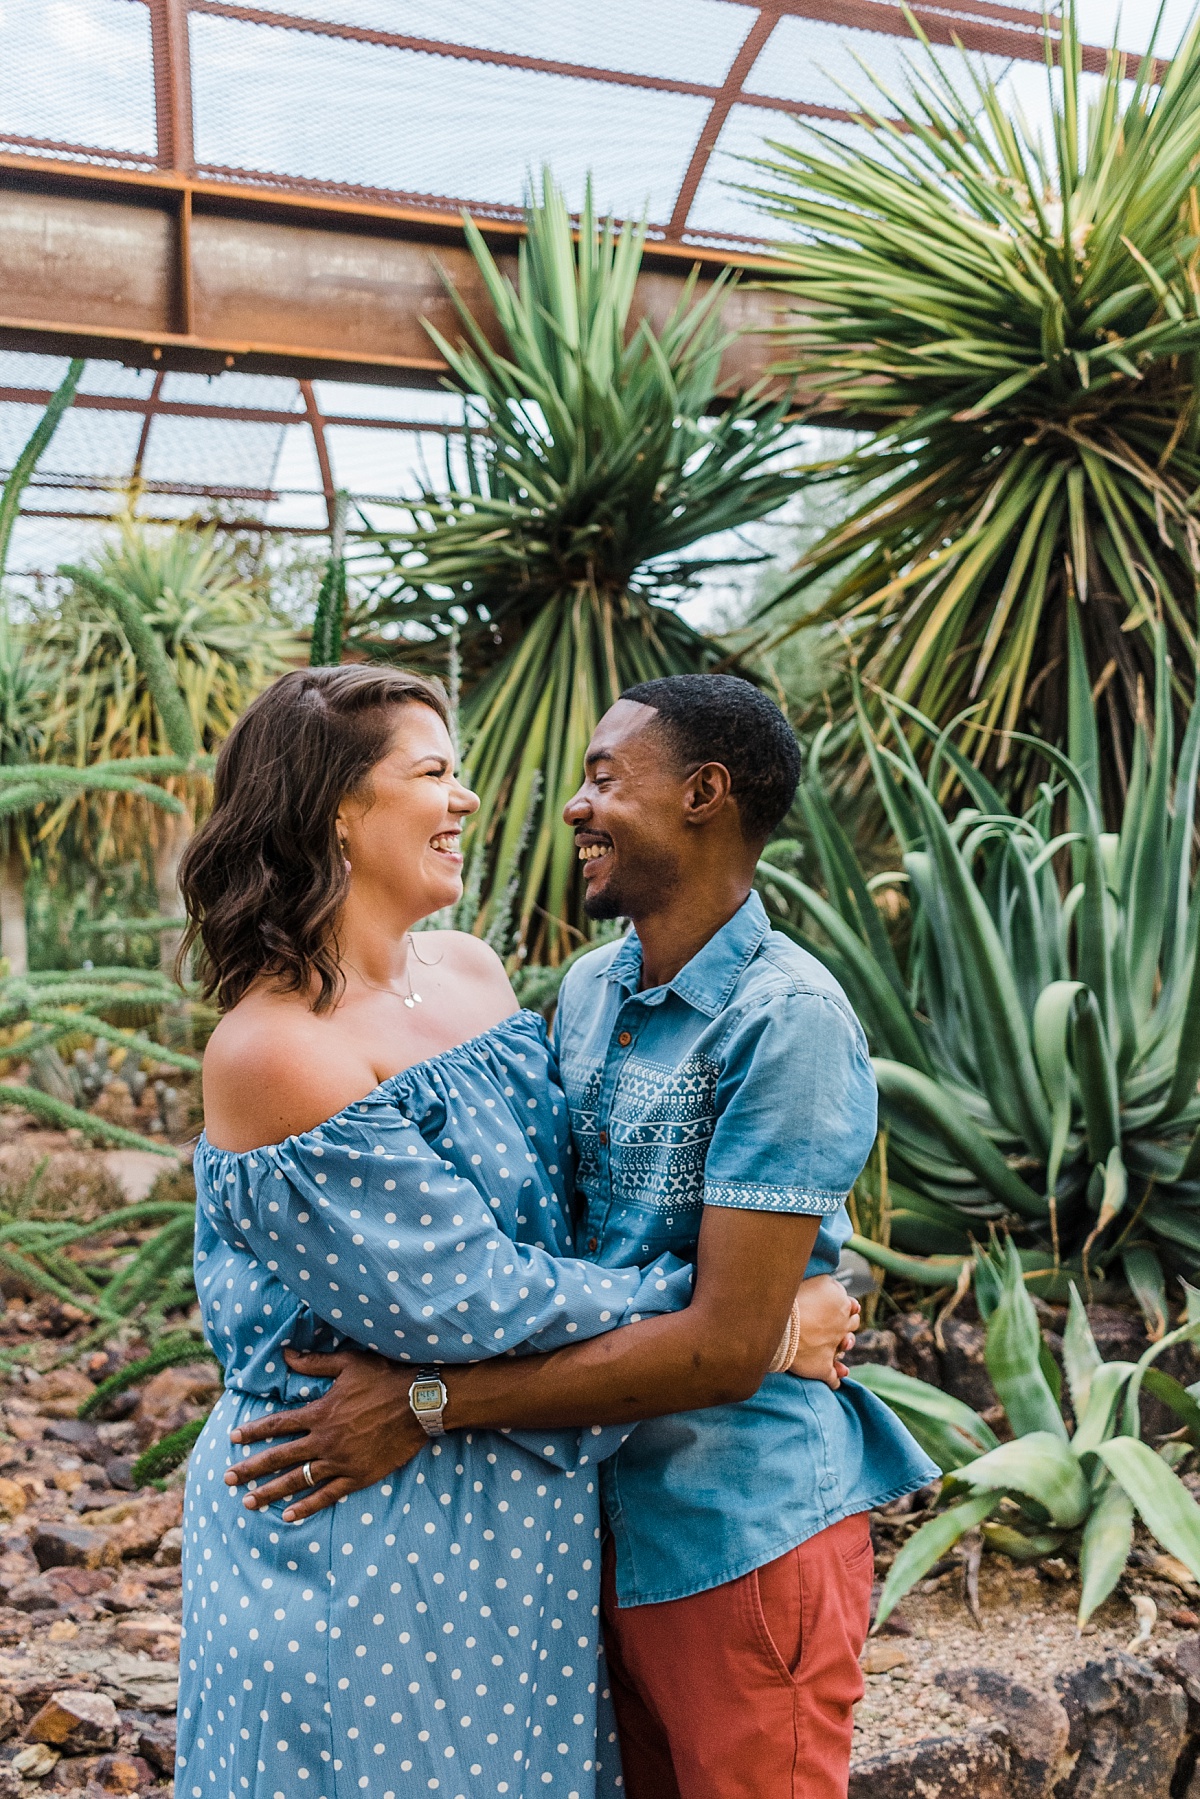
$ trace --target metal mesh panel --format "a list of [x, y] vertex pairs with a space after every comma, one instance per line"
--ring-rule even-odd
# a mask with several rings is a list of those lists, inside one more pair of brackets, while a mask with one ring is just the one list
[[754, 16], [746, 7], [721, 0], [656, 0], [652, 7], [643, 0], [605, 0], [604, 5], [563, 4], [563, 0], [431, 0], [270, 0], [257, 9], [484, 49], [527, 58], [720, 85]]
[[199, 166], [288, 175], [338, 185], [515, 205], [551, 145], [554, 170], [572, 205], [579, 205], [586, 173], [591, 170], [600, 202], [636, 216], [648, 205], [652, 218], [667, 218], [709, 105], [705, 99], [472, 62], [197, 14], [191, 32], [196, 155]]
[[[878, 107], [882, 101], [864, 71], [864, 64], [896, 93], [905, 93], [912, 84], [911, 69], [921, 70], [928, 64], [918, 46], [879, 32], [852, 29], [810, 20], [784, 18], [779, 21], [746, 81], [746, 90], [759, 95], [800, 100], [832, 108], [852, 109], [860, 102]], [[997, 81], [1010, 65], [1011, 58], [963, 55], [952, 49], [939, 49], [939, 60], [953, 83], [970, 92], [963, 63]]]
[[106, 160], [99, 152], [110, 151], [145, 164], [154, 162], [156, 142], [150, 19], [146, 5], [131, 0], [0, 0], [0, 145], [16, 148], [49, 146], [54, 142], [73, 147], [87, 160]]

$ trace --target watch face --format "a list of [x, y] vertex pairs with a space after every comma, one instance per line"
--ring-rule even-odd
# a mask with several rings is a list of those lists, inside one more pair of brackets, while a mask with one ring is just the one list
[[440, 1381], [415, 1382], [411, 1391], [412, 1406], [418, 1410], [438, 1410], [443, 1403], [443, 1387]]

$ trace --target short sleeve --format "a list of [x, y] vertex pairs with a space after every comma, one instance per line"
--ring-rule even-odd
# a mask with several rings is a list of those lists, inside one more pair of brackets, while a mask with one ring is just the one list
[[871, 1151], [876, 1129], [877, 1107], [876, 1086], [863, 1033], [848, 1005], [834, 996], [805, 990], [776, 996], [738, 1016], [725, 1043], [715, 1097], [717, 1118], [705, 1166], [704, 1203], [721, 1207], [827, 1215], [839, 1210]]

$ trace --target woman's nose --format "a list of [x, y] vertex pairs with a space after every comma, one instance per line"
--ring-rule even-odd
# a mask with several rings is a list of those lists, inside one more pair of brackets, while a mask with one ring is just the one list
[[477, 811], [480, 805], [479, 796], [460, 782], [456, 782], [450, 803], [451, 809], [457, 813], [471, 814]]

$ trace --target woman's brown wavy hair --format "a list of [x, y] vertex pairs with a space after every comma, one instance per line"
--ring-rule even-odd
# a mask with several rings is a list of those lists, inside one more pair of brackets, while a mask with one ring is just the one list
[[216, 762], [213, 810], [184, 853], [179, 877], [188, 919], [177, 968], [198, 941], [201, 990], [224, 1011], [237, 1004], [255, 980], [267, 976], [285, 991], [309, 992], [315, 976], [319, 982], [313, 1011], [327, 1011], [342, 988], [335, 925], [349, 885], [335, 819], [345, 797], [369, 793], [371, 770], [387, 755], [397, 707], [418, 702], [431, 708], [449, 726], [448, 706], [440, 688], [414, 674], [364, 664], [296, 670], [280, 677], [249, 706], [228, 736]]

